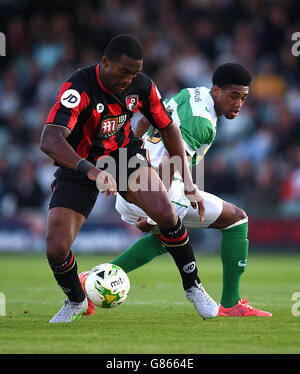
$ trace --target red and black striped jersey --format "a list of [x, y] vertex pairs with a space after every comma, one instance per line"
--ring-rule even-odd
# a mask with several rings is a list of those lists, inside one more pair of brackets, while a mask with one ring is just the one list
[[100, 64], [87, 66], [78, 70], [62, 85], [55, 104], [47, 117], [46, 124], [64, 126], [70, 130], [70, 134], [66, 139], [78, 155], [95, 163], [100, 156], [110, 154], [120, 148], [125, 147], [136, 138], [132, 129], [130, 119], [139, 110], [155, 128], [160, 130], [170, 125], [172, 121], [162, 102], [160, 95], [155, 85], [149, 77], [142, 73], [138, 73], [131, 83], [121, 94], [115, 95], [104, 87], [100, 79]]

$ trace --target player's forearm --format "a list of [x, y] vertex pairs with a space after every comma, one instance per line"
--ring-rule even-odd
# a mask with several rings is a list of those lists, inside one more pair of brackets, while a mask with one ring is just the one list
[[161, 135], [164, 142], [165, 146], [175, 165], [177, 170], [179, 171], [183, 179], [185, 185], [185, 189], [189, 191], [194, 189], [193, 179], [191, 175], [187, 158], [180, 130], [177, 126], [173, 125], [166, 128], [168, 129], [161, 130]]
[[150, 124], [148, 120], [144, 117], [142, 117], [138, 122], [135, 131], [135, 135], [140, 138], [147, 132], [150, 126]]
[[168, 192], [170, 188], [172, 183], [175, 171], [175, 166], [170, 159], [170, 155], [166, 152], [159, 167], [158, 172], [160, 178], [164, 184], [167, 190]]

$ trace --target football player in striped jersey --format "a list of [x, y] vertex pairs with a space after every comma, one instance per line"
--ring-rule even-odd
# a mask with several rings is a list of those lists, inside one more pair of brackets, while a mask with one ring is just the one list
[[[138, 206], [158, 224], [165, 247], [174, 259], [181, 276], [184, 290], [200, 315], [205, 318], [215, 317], [218, 313], [218, 305], [206, 293], [200, 281], [193, 250], [187, 231], [170, 200], [167, 191], [155, 170], [150, 165], [142, 140], [134, 134], [130, 121], [134, 113], [139, 110], [148, 120], [151, 125], [159, 130], [169, 155], [176, 157], [176, 165], [183, 177], [185, 195], [193, 204], [204, 220], [204, 211], [203, 198], [198, 188], [193, 182], [180, 131], [165, 108], [157, 88], [150, 78], [141, 72], [143, 63], [143, 49], [137, 38], [127, 35], [118, 35], [109, 42], [100, 63], [81, 68], [62, 84], [57, 100], [49, 114], [41, 136], [41, 150], [50, 156], [58, 167], [53, 184], [53, 193], [50, 201], [46, 229], [46, 256], [58, 284], [68, 297], [61, 309], [50, 321], [51, 323], [72, 321], [86, 311], [88, 303], [78, 277], [76, 260], [71, 248], [77, 234], [89, 215], [96, 201], [99, 190], [108, 196], [117, 192], [127, 201]], [[152, 184], [158, 187], [155, 191], [151, 189]]]

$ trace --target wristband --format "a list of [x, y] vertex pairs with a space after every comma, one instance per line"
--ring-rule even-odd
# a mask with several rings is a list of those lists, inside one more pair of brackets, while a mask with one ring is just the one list
[[84, 158], [83, 158], [79, 160], [76, 166], [76, 170], [84, 174], [87, 174], [91, 169], [95, 167], [96, 166], [89, 161]]

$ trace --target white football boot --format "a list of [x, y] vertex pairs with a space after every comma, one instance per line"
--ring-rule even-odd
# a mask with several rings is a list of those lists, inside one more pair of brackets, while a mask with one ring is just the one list
[[199, 285], [196, 280], [195, 282], [195, 286], [193, 286], [185, 290], [186, 296], [189, 301], [192, 302], [195, 308], [199, 315], [205, 319], [216, 317], [218, 314], [219, 309], [219, 305], [210, 297], [203, 287], [201, 283]]
[[85, 313], [88, 307], [88, 302], [86, 297], [82, 302], [73, 302], [69, 300], [70, 299], [65, 300], [64, 304], [57, 314], [55, 314], [49, 322], [51, 323], [72, 322], [77, 318], [81, 316], [84, 312]]

